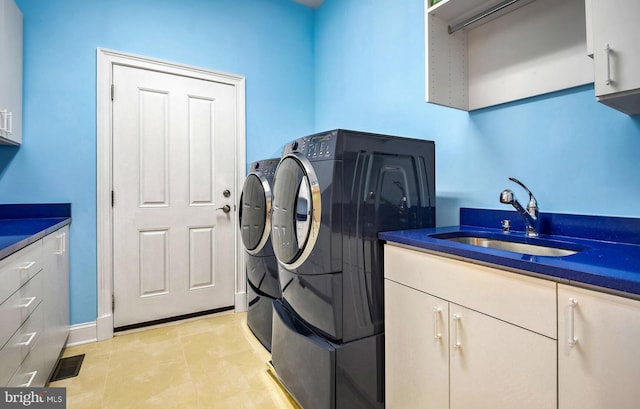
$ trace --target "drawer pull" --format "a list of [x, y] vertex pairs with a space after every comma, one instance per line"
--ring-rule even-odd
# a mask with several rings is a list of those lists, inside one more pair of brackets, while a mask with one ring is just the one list
[[55, 254], [60, 255], [64, 254], [66, 252], [66, 248], [65, 244], [66, 242], [65, 238], [65, 234], [64, 232], [56, 236], [56, 238], [58, 242], [57, 250], [56, 250]]
[[20, 266], [20, 270], [24, 272], [28, 272], [36, 263], [36, 261], [30, 261], [32, 262], [27, 262]]
[[568, 306], [569, 310], [569, 315], [567, 323], [568, 327], [567, 332], [569, 334], [568, 339], [568, 344], [570, 348], [574, 347], [578, 341], [578, 339], [575, 335], [575, 326], [574, 319], [575, 309], [578, 303], [574, 298], [569, 298], [569, 302]]
[[26, 337], [28, 334], [28, 338], [26, 341], [18, 343], [18, 344], [16, 345], [29, 347], [32, 341], [33, 341], [37, 334], [37, 332], [31, 332], [33, 333], [25, 334]]
[[439, 329], [439, 323], [441, 308], [436, 306], [434, 308], [433, 306], [433, 311], [434, 331], [434, 339], [440, 339], [442, 335]]
[[459, 328], [461, 317], [459, 314], [453, 314], [453, 322], [454, 340], [453, 349], [457, 349], [461, 348], [462, 345], [459, 338]]
[[35, 371], [28, 373], [24, 374], [27, 375], [29, 375], [29, 380], [25, 383], [17, 386], [20, 387], [30, 387], [35, 378], [37, 373], [37, 370]]
[[18, 305], [18, 307], [23, 308], [29, 308], [37, 298], [38, 297], [29, 297], [28, 300], [25, 304]]

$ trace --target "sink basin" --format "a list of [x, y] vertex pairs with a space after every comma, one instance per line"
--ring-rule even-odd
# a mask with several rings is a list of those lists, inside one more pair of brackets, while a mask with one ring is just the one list
[[494, 237], [485, 237], [478, 235], [471, 235], [464, 233], [446, 233], [430, 235], [430, 237], [482, 247], [498, 249], [517, 253], [537, 256], [558, 257], [570, 256], [577, 253], [583, 249], [576, 246], [570, 246], [565, 243], [559, 244], [549, 240], [536, 239], [536, 241], [528, 242], [514, 241], [514, 238], [506, 239]]

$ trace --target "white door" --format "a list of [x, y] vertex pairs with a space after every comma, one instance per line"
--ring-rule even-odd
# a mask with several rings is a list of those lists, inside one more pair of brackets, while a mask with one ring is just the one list
[[232, 85], [137, 68], [113, 65], [114, 96], [113, 101], [113, 229], [114, 327], [118, 327], [230, 306], [234, 306], [235, 264], [235, 192], [231, 191], [234, 185], [235, 153], [235, 93]]

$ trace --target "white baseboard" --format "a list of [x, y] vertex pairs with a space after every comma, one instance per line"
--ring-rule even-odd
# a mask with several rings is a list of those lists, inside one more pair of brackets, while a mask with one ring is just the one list
[[98, 342], [109, 339], [113, 337], [113, 331], [114, 325], [112, 312], [100, 317], [99, 316], [96, 322], [97, 324], [97, 329], [96, 334]]
[[67, 340], [66, 347], [68, 347], [80, 345], [95, 342], [97, 341], [97, 326], [95, 321], [85, 323], [72, 325], [70, 328], [69, 336]]
[[246, 292], [242, 292], [240, 293], [235, 293], [235, 304], [234, 306], [235, 312], [243, 312], [247, 311], [247, 294]]

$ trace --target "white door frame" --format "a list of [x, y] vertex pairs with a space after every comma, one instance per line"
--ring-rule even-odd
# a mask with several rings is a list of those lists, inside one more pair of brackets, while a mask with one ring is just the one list
[[[112, 66], [116, 64], [162, 72], [233, 85], [236, 92], [236, 114], [235, 169], [234, 184], [237, 195], [241, 192], [246, 168], [245, 86], [245, 77], [135, 55], [98, 47], [97, 52], [97, 278], [98, 314], [96, 322], [96, 337], [99, 341], [111, 338], [113, 334], [113, 313], [112, 308], [113, 286], [113, 252], [112, 239], [113, 217], [111, 203], [112, 179], [112, 107], [111, 100]], [[237, 229], [234, 229], [234, 236], [236, 259], [234, 264], [235, 274], [235, 311], [246, 311], [246, 273], [244, 267], [244, 254]]]

